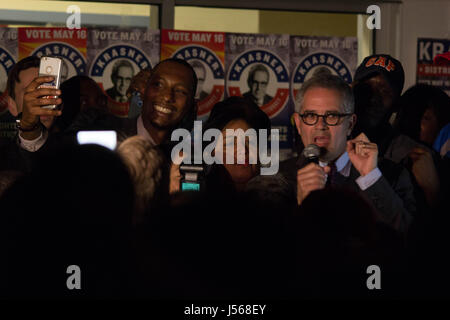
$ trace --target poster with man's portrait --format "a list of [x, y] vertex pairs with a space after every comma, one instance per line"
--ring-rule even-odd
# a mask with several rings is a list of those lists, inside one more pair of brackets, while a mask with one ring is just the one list
[[0, 115], [7, 109], [6, 93], [7, 80], [9, 72], [12, 68], [16, 62], [17, 58], [17, 51], [18, 41], [17, 28], [0, 28]]
[[268, 115], [272, 123], [272, 128], [279, 130], [280, 138], [280, 149], [290, 148], [291, 142], [289, 131], [289, 119], [292, 112], [289, 108], [289, 35], [285, 34], [280, 35], [274, 34], [263, 35], [256, 34], [227, 33], [225, 48], [226, 56], [226, 90], [227, 96], [243, 96], [252, 101]]
[[195, 96], [198, 108], [197, 115], [197, 120], [206, 120], [210, 112], [215, 104], [223, 99], [224, 95], [224, 63], [225, 33], [217, 32], [210, 32], [171, 30], [162, 30], [161, 41], [161, 60], [173, 57], [187, 61], [192, 66], [197, 77], [197, 88]]
[[303, 82], [314, 76], [322, 73], [326, 73], [340, 76], [346, 83], [351, 83], [357, 67], [357, 59], [358, 49], [356, 37], [336, 37], [314, 36], [290, 36], [290, 60], [291, 82], [291, 91], [292, 101], [295, 101], [297, 93]]
[[129, 109], [129, 98], [127, 95], [127, 91], [131, 83], [132, 78], [142, 70], [153, 68], [159, 61], [160, 41], [159, 34], [159, 30], [151, 30], [143, 28], [114, 28], [94, 28], [89, 30], [88, 49], [89, 73], [87, 74], [97, 82], [104, 92], [108, 99], [108, 107], [111, 113], [121, 117], [127, 117]]
[[60, 75], [61, 75], [60, 82], [61, 83], [74, 76], [79, 75], [85, 75], [87, 71], [86, 68], [87, 63], [86, 58], [87, 28], [76, 29], [60, 28], [19, 28], [19, 60], [31, 55], [41, 58], [43, 56], [52, 56], [61, 58], [62, 61]]
[[7, 79], [9, 73], [17, 61], [17, 55], [18, 37], [16, 28], [0, 28], [0, 140], [4, 139], [4, 138], [12, 140], [16, 138], [17, 130], [14, 116], [9, 112], [8, 105]]

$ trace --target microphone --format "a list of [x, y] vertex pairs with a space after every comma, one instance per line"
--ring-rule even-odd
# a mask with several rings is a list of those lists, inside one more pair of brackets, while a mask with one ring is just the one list
[[307, 163], [314, 163], [318, 164], [319, 162], [319, 158], [321, 151], [319, 147], [318, 146], [314, 144], [309, 144], [311, 145], [306, 146], [303, 151], [303, 155], [305, 158]]

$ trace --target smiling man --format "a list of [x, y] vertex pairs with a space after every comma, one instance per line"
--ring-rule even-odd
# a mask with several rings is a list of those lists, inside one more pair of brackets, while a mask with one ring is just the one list
[[[177, 59], [167, 59], [156, 65], [152, 72], [145, 91], [142, 114], [136, 118], [128, 119], [119, 118], [103, 113], [99, 113], [92, 108], [86, 112], [81, 113], [69, 129], [73, 131], [86, 130], [116, 130], [121, 138], [136, 135], [142, 136], [148, 140], [154, 145], [160, 145], [168, 142], [172, 131], [177, 128], [192, 129], [197, 110], [195, 100], [195, 95], [197, 80], [195, 73], [191, 66], [183, 60]], [[39, 124], [39, 116], [47, 115], [60, 116], [62, 111], [42, 109], [40, 106], [51, 103], [61, 103], [61, 99], [40, 99], [45, 95], [60, 95], [60, 90], [38, 88], [39, 84], [50, 80], [44, 77], [38, 77], [27, 87], [24, 99], [24, 108], [22, 120], [23, 129], [19, 135], [21, 147], [32, 152], [39, 150], [45, 143], [47, 139], [46, 130]]]
[[191, 66], [183, 60], [173, 59], [168, 59], [159, 63], [153, 70], [146, 89], [142, 113], [142, 117], [138, 118], [138, 129], [141, 121], [150, 137], [157, 145], [169, 138], [172, 131], [177, 128], [184, 128], [190, 131], [193, 127], [193, 122], [196, 117], [196, 110], [195, 95], [197, 83], [197, 78], [195, 73]]
[[[357, 120], [354, 111], [354, 100], [351, 88], [339, 76], [329, 75], [322, 75], [312, 78], [305, 82], [298, 94], [294, 118], [297, 129], [305, 146], [312, 144], [318, 146], [320, 150], [319, 163], [309, 163], [302, 154], [298, 159], [290, 159], [280, 165], [280, 171], [296, 190], [297, 198], [299, 206], [311, 192], [327, 187], [350, 188], [364, 194], [374, 205], [378, 209], [379, 219], [390, 225], [398, 230], [405, 231], [411, 219], [411, 211], [415, 211], [415, 202], [413, 196], [413, 188], [408, 173], [402, 167], [384, 160], [378, 162], [378, 148], [376, 144], [370, 142], [365, 134], [361, 134], [353, 140], [348, 140]], [[386, 170], [387, 176], [381, 173]]]

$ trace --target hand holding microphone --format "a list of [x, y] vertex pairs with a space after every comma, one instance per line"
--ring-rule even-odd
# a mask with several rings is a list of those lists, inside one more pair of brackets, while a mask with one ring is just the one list
[[303, 155], [305, 158], [308, 164], [310, 163], [314, 163], [318, 164], [319, 162], [319, 157], [321, 152], [320, 148], [316, 145], [315, 144], [311, 144], [307, 146], [306, 146], [303, 151]]
[[319, 157], [321, 152], [320, 148], [316, 145], [310, 144], [303, 150], [303, 155], [306, 159], [308, 163], [305, 167], [302, 168], [297, 171], [297, 201], [300, 206], [304, 199], [308, 196], [310, 192], [317, 190], [324, 189], [326, 182], [326, 176], [330, 171], [330, 167], [327, 166], [323, 168], [319, 165]]

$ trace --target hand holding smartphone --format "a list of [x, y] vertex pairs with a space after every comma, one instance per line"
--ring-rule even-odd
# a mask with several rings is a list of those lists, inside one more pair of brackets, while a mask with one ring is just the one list
[[[43, 56], [40, 60], [39, 76], [51, 76], [55, 79], [51, 82], [42, 84], [40, 87], [43, 87], [59, 89], [60, 84], [61, 72], [61, 65], [62, 61], [60, 58]], [[50, 109], [54, 110], [58, 106], [54, 105], [47, 105], [41, 107], [43, 108]], [[58, 98], [55, 95], [54, 98]]]

